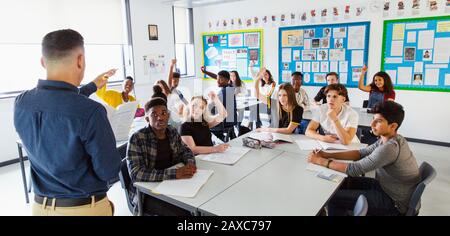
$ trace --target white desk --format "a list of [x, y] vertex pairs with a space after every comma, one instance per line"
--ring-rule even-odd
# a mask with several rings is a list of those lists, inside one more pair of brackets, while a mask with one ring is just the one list
[[314, 172], [306, 170], [307, 162], [306, 156], [289, 153], [283, 153], [271, 162], [252, 173], [247, 177], [206, 203], [200, 206], [199, 210], [200, 214], [209, 215], [232, 216], [230, 215], [245, 216], [291, 216], [296, 215], [313, 216], [317, 214], [327, 202], [340, 185], [340, 182], [333, 182], [316, 177]]
[[[133, 184], [137, 189], [138, 194], [143, 193], [157, 198], [182, 208], [195, 214], [197, 214], [198, 207], [205, 203], [231, 186], [247, 176], [254, 171], [272, 160], [282, 153], [283, 151], [266, 149], [256, 150], [252, 149], [233, 166], [208, 162], [196, 159], [198, 169], [212, 170], [215, 172], [194, 198], [177, 197], [173, 196], [167, 196], [153, 193], [152, 190], [160, 183], [150, 182], [140, 182]], [[230, 145], [242, 146], [242, 137], [230, 141]], [[142, 209], [141, 207], [140, 215], [142, 215]]]

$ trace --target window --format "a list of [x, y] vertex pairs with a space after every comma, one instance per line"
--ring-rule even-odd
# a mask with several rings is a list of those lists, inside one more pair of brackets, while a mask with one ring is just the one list
[[193, 34], [193, 12], [191, 8], [185, 8], [173, 7], [174, 23], [175, 45], [175, 50], [177, 62], [177, 68], [182, 76], [186, 77], [195, 75], [195, 62]]
[[[39, 79], [45, 79], [47, 71], [40, 65], [41, 51], [41, 42], [44, 35], [53, 30], [71, 28], [81, 33], [85, 40], [86, 66], [85, 75], [82, 85], [90, 82], [98, 75], [112, 68], [118, 69], [117, 73], [109, 82], [122, 81], [128, 75], [134, 75], [131, 59], [130, 41], [128, 35], [127, 12], [128, 0], [100, 0], [96, 1], [82, 0], [45, 0], [41, 1], [21, 0], [8, 1], [7, 6], [0, 9], [0, 27], [2, 31], [0, 38], [0, 62], [2, 66], [2, 77], [9, 82], [0, 85], [0, 95], [14, 94], [35, 87]], [[98, 17], [98, 12], [108, 12], [107, 17]], [[16, 22], [9, 25], [8, 22]]]

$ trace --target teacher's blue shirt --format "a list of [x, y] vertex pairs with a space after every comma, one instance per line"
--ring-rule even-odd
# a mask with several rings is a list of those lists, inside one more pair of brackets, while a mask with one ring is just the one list
[[14, 123], [16, 130], [19, 135], [28, 154], [31, 167], [31, 176], [35, 194], [48, 197], [65, 198], [83, 198], [108, 192], [108, 181], [117, 178], [119, 171], [121, 159], [116, 148], [116, 141], [104, 107], [100, 104], [88, 98], [89, 95], [96, 91], [95, 83], [91, 83], [79, 89], [71, 84], [59, 81], [39, 80], [37, 87], [23, 93], [16, 98], [14, 110]]

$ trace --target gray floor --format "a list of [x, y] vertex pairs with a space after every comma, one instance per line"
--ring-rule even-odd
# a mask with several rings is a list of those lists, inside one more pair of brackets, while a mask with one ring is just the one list
[[[436, 179], [428, 186], [423, 195], [422, 200], [422, 208], [420, 214], [424, 216], [434, 215], [441, 216], [450, 216], [450, 148], [414, 143], [409, 143], [419, 163], [426, 161], [432, 165], [438, 173]], [[12, 215], [14, 216], [31, 215], [31, 205], [25, 203], [25, 199], [19, 166], [18, 164], [0, 168], [0, 187], [2, 194], [0, 194], [0, 216], [6, 215], [8, 216]], [[121, 188], [120, 183], [116, 183], [108, 192], [108, 196], [115, 205], [115, 215], [124, 216], [130, 216], [131, 214], [127, 206], [124, 192]]]

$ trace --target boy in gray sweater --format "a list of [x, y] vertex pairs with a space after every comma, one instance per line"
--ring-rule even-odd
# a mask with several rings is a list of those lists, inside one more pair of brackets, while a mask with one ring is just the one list
[[[387, 101], [379, 104], [375, 107], [374, 119], [371, 124], [372, 130], [375, 135], [380, 137], [378, 141], [372, 145], [358, 151], [349, 151], [337, 153], [329, 153], [321, 151], [315, 151], [310, 154], [308, 158], [309, 162], [327, 167], [331, 169], [345, 173], [349, 176], [338, 191], [330, 200], [328, 204], [328, 215], [345, 215], [352, 210], [356, 201], [360, 194], [364, 194], [368, 201], [368, 215], [402, 215], [406, 213], [408, 204], [411, 196], [416, 186], [420, 181], [420, 175], [418, 166], [415, 158], [409, 147], [405, 138], [396, 133], [404, 118], [404, 111], [402, 106], [392, 101]], [[357, 177], [374, 170], [376, 171], [375, 179], [364, 177]], [[348, 164], [332, 160], [352, 160], [355, 162]]]

